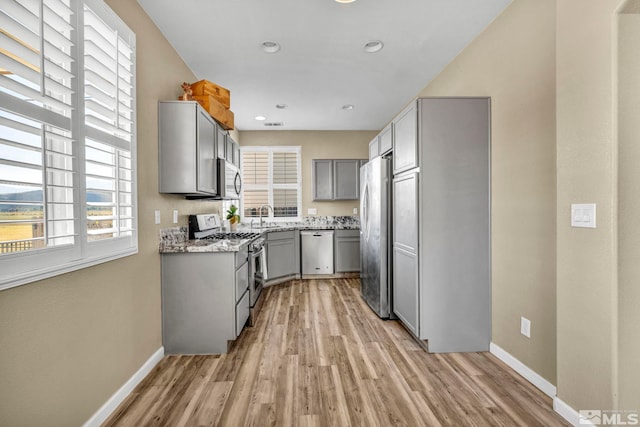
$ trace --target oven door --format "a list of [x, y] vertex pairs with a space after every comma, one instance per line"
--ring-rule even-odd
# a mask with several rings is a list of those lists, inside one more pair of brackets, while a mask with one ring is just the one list
[[264, 286], [265, 278], [265, 267], [264, 263], [266, 262], [265, 251], [265, 247], [263, 247], [257, 251], [250, 253], [249, 284], [249, 291], [250, 307], [254, 307], [257, 300]]

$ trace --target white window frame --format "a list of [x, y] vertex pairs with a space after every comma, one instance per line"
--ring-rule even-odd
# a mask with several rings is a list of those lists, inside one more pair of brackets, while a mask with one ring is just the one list
[[[0, 255], [0, 291], [128, 256], [138, 254], [137, 171], [137, 124], [136, 101], [136, 42], [135, 35], [114, 11], [110, 9], [103, 0], [76, 0], [70, 4], [75, 5], [76, 24], [74, 77], [76, 81], [73, 97], [74, 112], [72, 118], [71, 131], [75, 146], [74, 151], [75, 158], [74, 199], [74, 227], [76, 231], [76, 242], [72, 245], [37, 249]], [[132, 232], [130, 236], [115, 237], [97, 241], [88, 242], [84, 143], [86, 137], [92, 135], [91, 130], [87, 131], [84, 113], [84, 8], [85, 4], [113, 29], [130, 37], [132, 53], [132, 110], [132, 121], [130, 151], [131, 160], [132, 210]], [[0, 101], [6, 110], [27, 117], [32, 106], [0, 92]], [[117, 142], [114, 137], [109, 143]]]
[[[267, 209], [268, 215], [262, 218], [272, 222], [298, 222], [302, 220], [302, 174], [301, 169], [302, 165], [301, 146], [241, 146], [241, 172], [243, 179], [243, 185], [240, 203], [241, 220], [245, 223], [249, 223], [256, 218], [253, 217], [245, 218], [243, 214], [244, 212], [244, 190], [266, 189], [268, 193], [268, 204], [273, 207], [273, 189], [297, 189], [297, 208], [298, 216], [294, 217], [274, 217], [272, 209]], [[255, 184], [247, 184], [244, 179], [244, 165], [242, 164], [243, 152], [268, 152], [268, 183], [265, 189], [265, 185]], [[273, 184], [273, 152], [293, 152], [297, 154], [297, 184]]]

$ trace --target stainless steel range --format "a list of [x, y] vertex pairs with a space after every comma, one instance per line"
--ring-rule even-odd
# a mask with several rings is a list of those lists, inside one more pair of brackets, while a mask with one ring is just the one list
[[266, 265], [266, 256], [265, 239], [261, 237], [261, 233], [249, 232], [222, 232], [220, 228], [220, 218], [218, 214], [189, 215], [189, 238], [201, 240], [205, 239], [218, 241], [227, 240], [236, 240], [240, 241], [247, 240], [249, 255], [249, 293], [250, 307], [253, 308], [261, 293], [267, 278]]

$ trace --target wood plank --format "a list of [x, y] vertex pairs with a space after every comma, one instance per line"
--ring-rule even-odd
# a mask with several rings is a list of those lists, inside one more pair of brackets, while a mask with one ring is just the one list
[[254, 326], [245, 329], [228, 354], [205, 356], [166, 356], [111, 415], [105, 426], [338, 426], [517, 426], [564, 426], [568, 425], [552, 409], [550, 399], [490, 353], [428, 354], [398, 322], [380, 320], [360, 297], [358, 279], [318, 279], [280, 283], [265, 289], [263, 306]]

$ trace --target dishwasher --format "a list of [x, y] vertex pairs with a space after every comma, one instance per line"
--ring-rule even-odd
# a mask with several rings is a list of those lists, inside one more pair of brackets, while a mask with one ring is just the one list
[[302, 274], [307, 275], [330, 274], [334, 274], [334, 232], [331, 230], [321, 230], [319, 231], [301, 231], [302, 267]]

